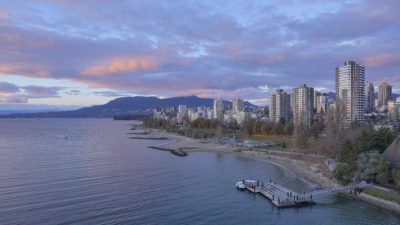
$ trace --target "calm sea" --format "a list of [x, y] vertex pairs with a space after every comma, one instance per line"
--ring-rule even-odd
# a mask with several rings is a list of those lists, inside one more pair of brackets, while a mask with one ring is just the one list
[[271, 178], [298, 191], [309, 190], [311, 186], [281, 168], [261, 160], [256, 160], [244, 157], [212, 153], [193, 153], [186, 157], [181, 158], [166, 152], [149, 149], [149, 145], [162, 142], [128, 139], [129, 126], [132, 122], [101, 119], [15, 119], [11, 120], [0, 120], [0, 224], [169, 224], [173, 225], [204, 224], [296, 224], [303, 225], [321, 224], [325, 225], [334, 224], [400, 224], [400, 216], [388, 211], [361, 202], [335, 197], [323, 200], [317, 205], [294, 209], [277, 209], [263, 197], [235, 190], [234, 184], [238, 180], [251, 177], [267, 179]]

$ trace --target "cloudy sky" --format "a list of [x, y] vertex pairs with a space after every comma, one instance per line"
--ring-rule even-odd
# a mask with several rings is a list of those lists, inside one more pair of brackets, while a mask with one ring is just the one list
[[162, 97], [197, 95], [202, 97], [245, 98], [261, 105], [265, 104], [270, 92], [277, 88], [290, 89], [302, 83], [326, 91], [333, 91], [335, 87], [335, 68], [347, 60], [353, 60], [366, 67], [366, 79], [377, 84], [384, 81], [394, 84], [394, 92], [400, 92], [400, 1], [396, 0], [259, 0], [180, 1], [126, 0], [115, 1], [107, 0], [0, 0], [0, 104], [11, 104], [86, 105], [101, 104], [119, 96], [152, 95]]

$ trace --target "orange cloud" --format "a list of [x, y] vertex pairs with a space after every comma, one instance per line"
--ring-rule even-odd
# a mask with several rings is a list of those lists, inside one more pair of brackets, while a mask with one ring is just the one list
[[84, 70], [81, 72], [83, 75], [94, 76], [98, 76], [127, 72], [131, 72], [143, 70], [148, 70], [155, 69], [159, 67], [159, 63], [154, 60], [146, 58], [136, 57], [132, 58], [124, 59], [115, 59], [110, 63], [107, 65], [100, 65], [94, 66]]
[[6, 75], [13, 74], [26, 76], [35, 77], [48, 77], [50, 73], [40, 66], [36, 65], [22, 64], [10, 65], [12, 64], [0, 64], [0, 75]]
[[380, 53], [382, 54], [378, 54], [371, 56], [369, 56], [365, 57], [364, 61], [366, 65], [366, 66], [375, 68], [378, 67], [387, 66], [400, 65], [400, 60], [393, 55], [394, 54], [386, 53]]

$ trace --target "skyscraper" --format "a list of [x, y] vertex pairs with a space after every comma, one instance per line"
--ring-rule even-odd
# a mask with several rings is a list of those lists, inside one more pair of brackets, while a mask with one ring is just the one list
[[178, 112], [183, 115], [187, 114], [187, 106], [185, 105], [178, 105]]
[[389, 100], [392, 100], [392, 86], [386, 83], [383, 83], [379, 85], [378, 96], [378, 107], [386, 106], [387, 108], [387, 104]]
[[232, 109], [233, 113], [241, 112], [244, 111], [244, 103], [242, 99], [238, 98], [234, 100], [233, 101], [233, 105]]
[[218, 120], [221, 123], [223, 123], [224, 119], [224, 102], [223, 100], [219, 98], [220, 99], [214, 99], [213, 105], [213, 109], [214, 113], [213, 114], [214, 118]]
[[336, 99], [337, 109], [344, 109], [339, 111], [343, 115], [338, 115], [342, 123], [347, 127], [356, 122], [360, 124], [364, 124], [365, 122], [364, 116], [365, 108], [365, 68], [357, 64], [353, 61], [346, 61], [344, 65], [336, 68], [336, 93], [337, 97]]
[[293, 91], [291, 99], [291, 103], [293, 115], [293, 122], [295, 126], [300, 126], [302, 125], [309, 128], [313, 120], [314, 102], [314, 89], [303, 84], [298, 87], [293, 89]]
[[274, 121], [279, 123], [282, 118], [287, 123], [290, 119], [290, 95], [285, 92], [281, 89], [277, 89], [276, 92], [272, 93], [269, 100], [269, 117]]
[[373, 112], [375, 107], [375, 98], [374, 87], [373, 83], [366, 81], [365, 84], [365, 111], [368, 112]]

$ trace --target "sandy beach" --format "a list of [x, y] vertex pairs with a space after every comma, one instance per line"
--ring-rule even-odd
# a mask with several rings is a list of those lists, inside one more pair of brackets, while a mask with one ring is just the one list
[[137, 130], [136, 132], [146, 135], [130, 135], [130, 138], [144, 139], [143, 136], [147, 139], [161, 140], [163, 139], [167, 141], [154, 146], [148, 146], [159, 149], [172, 151], [175, 150], [181, 150], [190, 154], [190, 152], [216, 152], [220, 153], [240, 155], [244, 157], [251, 157], [265, 160], [285, 169], [286, 172], [294, 176], [300, 177], [310, 183], [316, 188], [325, 188], [337, 185], [335, 181], [327, 177], [327, 174], [329, 177], [329, 171], [324, 162], [316, 157], [311, 156], [313, 155], [304, 156], [300, 153], [287, 150], [282, 151], [278, 150], [260, 151], [240, 149], [229, 145], [224, 145], [207, 140], [203, 140], [195, 139], [178, 135], [164, 131], [149, 129], [142, 130]]

